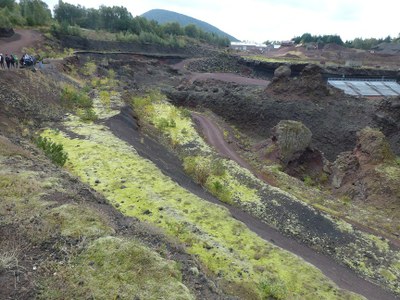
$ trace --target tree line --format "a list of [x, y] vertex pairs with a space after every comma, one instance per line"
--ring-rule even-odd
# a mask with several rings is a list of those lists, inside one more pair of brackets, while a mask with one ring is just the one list
[[9, 28], [15, 26], [34, 26], [53, 25], [53, 32], [73, 34], [79, 35], [79, 28], [83, 28], [97, 30], [104, 30], [119, 34], [116, 36], [123, 40], [153, 42], [164, 44], [178, 43], [179, 37], [187, 37], [218, 46], [225, 47], [230, 45], [229, 39], [225, 37], [221, 37], [214, 33], [205, 32], [193, 24], [182, 27], [179, 23], [175, 22], [162, 25], [155, 21], [150, 21], [143, 17], [138, 16], [134, 17], [125, 7], [119, 6], [110, 7], [102, 5], [98, 9], [92, 8], [86, 8], [80, 5], [73, 5], [60, 0], [54, 8], [54, 19], [46, 3], [40, 0], [20, 0], [18, 4], [15, 0], [0, 0], [0, 28]]
[[117, 36], [121, 39], [142, 40], [162, 43], [177, 39], [175, 37], [184, 36], [199, 40], [211, 44], [225, 47], [230, 45], [229, 39], [225, 37], [221, 37], [213, 33], [203, 31], [193, 24], [182, 27], [179, 23], [175, 22], [162, 25], [155, 21], [138, 16], [134, 17], [125, 7], [119, 6], [108, 7], [103, 5], [98, 8], [86, 8], [80, 5], [73, 5], [60, 0], [54, 9], [54, 19], [64, 26], [78, 26], [82, 28], [97, 30], [105, 30], [110, 32], [121, 33]]
[[292, 38], [292, 41], [296, 44], [316, 43], [321, 44], [327, 44], [332, 43], [351, 48], [361, 49], [365, 50], [369, 50], [381, 43], [400, 43], [400, 33], [397, 38], [393, 38], [389, 36], [385, 38], [356, 38], [352, 40], [344, 42], [339, 35], [312, 35], [309, 33], [304, 33], [303, 35]]
[[9, 28], [15, 26], [36, 26], [49, 25], [52, 19], [51, 12], [46, 3], [40, 0], [20, 0], [18, 4], [15, 0], [0, 0], [0, 28]]

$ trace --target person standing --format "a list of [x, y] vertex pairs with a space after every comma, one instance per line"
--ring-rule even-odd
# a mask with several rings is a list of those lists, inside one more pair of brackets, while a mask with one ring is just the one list
[[11, 68], [15, 68], [15, 63], [14, 56], [11, 52], [10, 57], [10, 62]]
[[11, 59], [8, 55], [7, 53], [5, 56], [5, 60], [7, 68], [8, 69], [10, 69], [11, 61]]
[[15, 68], [17, 68], [18, 70], [19, 65], [18, 67], [19, 61], [18, 56], [14, 54], [14, 55], [11, 56], [13, 57], [15, 64]]
[[0, 68], [3, 69], [5, 68], [4, 61], [4, 56], [1, 52], [0, 55]]

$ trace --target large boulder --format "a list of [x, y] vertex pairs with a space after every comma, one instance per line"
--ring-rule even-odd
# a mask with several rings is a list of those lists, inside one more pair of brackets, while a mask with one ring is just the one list
[[291, 68], [289, 66], [285, 65], [282, 65], [275, 69], [274, 74], [274, 79], [289, 78], [291, 75]]
[[298, 159], [310, 145], [312, 136], [311, 132], [305, 125], [300, 122], [291, 120], [281, 120], [272, 130], [272, 140], [277, 146], [279, 154], [279, 158], [283, 164], [287, 165], [291, 161]]
[[0, 28], [0, 37], [10, 37], [14, 35], [14, 30], [11, 28]]
[[357, 133], [357, 144], [356, 148], [354, 152], [357, 156], [361, 164], [372, 163], [380, 163], [396, 159], [395, 156], [391, 149], [388, 141], [384, 134], [379, 130], [366, 127]]

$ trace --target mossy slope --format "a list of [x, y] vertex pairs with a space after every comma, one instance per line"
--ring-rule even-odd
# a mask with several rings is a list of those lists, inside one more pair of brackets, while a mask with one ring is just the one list
[[278, 298], [298, 298], [309, 299], [322, 298], [326, 299], [335, 298], [344, 299], [357, 297], [338, 289], [316, 269], [298, 258], [267, 243], [251, 232], [241, 223], [232, 219], [227, 210], [202, 200], [182, 188], [161, 173], [153, 163], [140, 157], [135, 150], [111, 134], [104, 126], [83, 123], [72, 117], [65, 124], [66, 128], [85, 139], [73, 139], [64, 134], [49, 130], [42, 134], [63, 146], [70, 156], [66, 166], [69, 170], [103, 194], [126, 215], [130, 215], [159, 226], [169, 234], [175, 236], [186, 245], [189, 252], [199, 257], [203, 264], [227, 286], [233, 285], [240, 288], [231, 288], [231, 294], [238, 290], [247, 291], [239, 296], [251, 299], [271, 296]]

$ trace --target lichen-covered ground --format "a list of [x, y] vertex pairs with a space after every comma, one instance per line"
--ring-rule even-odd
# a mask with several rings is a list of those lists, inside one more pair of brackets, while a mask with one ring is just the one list
[[[342, 220], [333, 218], [326, 214], [321, 213], [289, 193], [269, 185], [259, 180], [247, 170], [242, 168], [235, 162], [220, 158], [206, 145], [194, 129], [187, 112], [176, 108], [164, 101], [162, 95], [155, 96], [152, 94], [146, 97], [133, 100], [133, 105], [143, 122], [154, 128], [164, 136], [164, 140], [182, 157], [186, 171], [198, 182], [223, 201], [241, 207], [260, 219], [316, 249], [329, 255], [366, 277], [377, 281], [398, 293], [400, 292], [399, 280], [400, 276], [399, 262], [400, 254], [397, 249], [390, 247], [387, 240], [354, 229], [352, 225]], [[280, 176], [288, 176], [280, 171], [274, 170]], [[293, 184], [294, 191], [299, 192], [298, 186]], [[316, 196], [309, 192], [310, 197]]]
[[356, 296], [336, 288], [321, 272], [297, 257], [266, 242], [250, 231], [240, 222], [233, 219], [226, 209], [209, 203], [192, 194], [161, 173], [153, 163], [139, 156], [134, 149], [116, 137], [104, 125], [83, 122], [71, 115], [63, 124], [65, 131], [46, 130], [41, 134], [62, 145], [69, 156], [66, 168], [105, 196], [108, 200], [124, 214], [155, 225], [184, 244], [187, 250], [198, 258], [209, 272], [218, 278], [225, 291], [243, 298], [253, 299], [271, 296], [279, 299], [300, 297], [304, 299], [327, 298], [351, 298]]
[[[76, 179], [50, 163], [29, 143], [17, 144], [0, 135], [0, 299], [80, 299], [84, 298], [109, 299], [120, 298], [125, 300], [134, 296], [147, 299], [165, 297], [172, 299], [195, 299], [197, 293], [191, 284], [184, 283], [184, 269], [195, 268], [200, 276], [200, 272], [184, 253], [179, 262], [179, 252], [170, 247], [177, 242], [169, 241], [149, 226], [131, 231], [140, 224], [125, 219], [105, 203], [104, 199], [90, 190]], [[157, 240], [160, 245], [140, 242], [140, 234], [142, 240]], [[203, 295], [219, 298], [215, 292]]]

